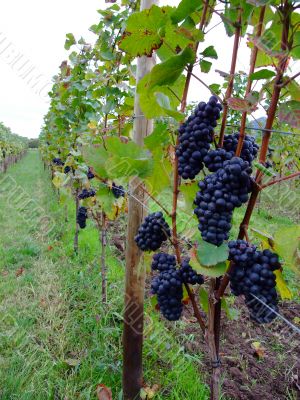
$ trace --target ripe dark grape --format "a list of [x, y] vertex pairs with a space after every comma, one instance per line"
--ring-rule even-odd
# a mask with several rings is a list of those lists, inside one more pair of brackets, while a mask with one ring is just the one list
[[167, 238], [171, 236], [171, 232], [169, 226], [165, 220], [163, 216], [162, 212], [157, 212], [148, 215], [140, 227], [136, 236], [135, 240], [139, 248], [144, 251], [154, 251], [160, 248], [163, 242], [167, 240]]
[[82, 200], [82, 199], [86, 199], [90, 197], [94, 197], [96, 193], [97, 192], [93, 189], [87, 190], [89, 189], [83, 189], [81, 193], [78, 196], [78, 198]]
[[151, 269], [154, 271], [164, 272], [172, 269], [176, 269], [176, 258], [174, 255], [170, 255], [165, 253], [158, 253], [154, 255], [152, 260]]
[[59, 158], [55, 158], [52, 160], [53, 164], [54, 164], [58, 166], [63, 166], [64, 164], [64, 162]]
[[182, 261], [179, 271], [181, 275], [182, 281], [184, 283], [193, 285], [198, 284], [200, 285], [204, 283], [204, 277], [200, 274], [193, 270], [189, 263], [190, 260], [191, 259], [187, 258]]
[[208, 103], [202, 102], [198, 104], [192, 115], [188, 117], [187, 121], [180, 126], [179, 131], [179, 144], [176, 150], [176, 154], [178, 157], [178, 171], [180, 176], [184, 179], [194, 179], [197, 174], [203, 169], [203, 160], [210, 148], [210, 144], [213, 142], [214, 129], [217, 125], [217, 121], [220, 117], [220, 112], [222, 109], [222, 105], [218, 103], [218, 99], [216, 96], [212, 96]]
[[175, 257], [164, 253], [159, 253], [153, 257], [152, 269], [161, 272], [157, 276], [153, 278], [151, 285], [152, 294], [157, 294], [158, 303], [160, 311], [165, 318], [171, 321], [177, 321], [181, 316], [183, 307], [182, 303], [183, 295], [182, 279], [180, 271], [176, 269], [176, 261]]
[[204, 157], [203, 162], [210, 172], [215, 172], [223, 167], [225, 161], [230, 160], [233, 156], [232, 152], [228, 152], [222, 148], [221, 148], [214, 150], [210, 150], [206, 156]]
[[92, 171], [90, 167], [89, 167], [88, 171], [87, 176], [89, 180], [93, 179], [95, 176]]
[[71, 167], [70, 166], [66, 166], [64, 169], [64, 173], [67, 174], [71, 171]]
[[229, 242], [229, 259], [234, 261], [234, 268], [230, 275], [230, 284], [232, 292], [235, 296], [245, 295], [245, 303], [249, 309], [251, 318], [259, 323], [267, 323], [272, 321], [276, 316], [274, 311], [278, 312], [277, 302], [278, 303], [277, 293], [275, 288], [276, 284], [276, 278], [274, 271], [280, 268], [280, 263], [277, 255], [269, 250], [257, 251], [256, 247], [241, 240]]
[[[256, 143], [254, 137], [247, 135], [246, 134], [242, 149], [240, 157], [244, 160], [251, 164], [252, 162], [256, 157], [258, 153], [259, 147]], [[229, 152], [233, 155], [235, 154], [237, 147], [239, 139], [239, 133], [235, 133], [237, 134], [229, 135], [225, 135], [224, 140], [223, 148], [228, 152]]]
[[237, 157], [233, 157], [232, 159], [224, 162], [223, 168], [208, 176], [204, 180], [199, 182], [200, 191], [197, 192], [194, 203], [197, 206], [194, 211], [198, 218], [199, 223], [198, 227], [204, 240], [215, 245], [220, 246], [226, 240], [228, 240], [231, 227], [231, 223], [233, 210], [248, 201], [248, 196], [252, 187], [252, 182], [250, 177], [251, 171], [248, 163]]
[[118, 199], [120, 197], [125, 197], [125, 191], [123, 186], [117, 186], [113, 181], [112, 188], [112, 192], [114, 196], [114, 197]]
[[78, 211], [77, 218], [77, 222], [82, 230], [83, 229], [86, 227], [86, 220], [88, 217], [87, 213], [87, 209], [84, 207], [80, 207]]

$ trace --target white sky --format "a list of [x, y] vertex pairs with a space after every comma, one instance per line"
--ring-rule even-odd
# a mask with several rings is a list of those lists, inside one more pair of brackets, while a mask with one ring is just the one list
[[[53, 0], [49, 1], [31, 0], [23, 1], [11, 0], [1, 5], [0, 22], [0, 89], [0, 121], [11, 128], [14, 132], [24, 136], [38, 137], [44, 116], [47, 111], [46, 93], [50, 89], [52, 76], [56, 74], [61, 61], [67, 58], [68, 53], [64, 50], [65, 34], [71, 32], [78, 38], [82, 36], [89, 39], [88, 28], [99, 20], [96, 10], [105, 7], [105, 0], [91, 0], [84, 2], [80, 0]], [[219, 60], [214, 60], [212, 71], [209, 75], [201, 73], [201, 77], [208, 85], [221, 79], [218, 74], [214, 73], [214, 68], [229, 72], [232, 43], [226, 36], [221, 24], [206, 36], [205, 47], [202, 43], [203, 49], [209, 45], [214, 45], [219, 56]], [[209, 94], [207, 90], [196, 81], [191, 84], [190, 99], [200, 101], [207, 98]], [[237, 69], [247, 71], [249, 64], [249, 50], [243, 40], [239, 53]], [[36, 68], [30, 76], [41, 75], [39, 84], [32, 88], [34, 82], [28, 83], [28, 78], [19, 76], [32, 68]], [[160, 4], [176, 5], [180, 0], [161, 0]], [[13, 60], [19, 55], [19, 61], [13, 65]]]

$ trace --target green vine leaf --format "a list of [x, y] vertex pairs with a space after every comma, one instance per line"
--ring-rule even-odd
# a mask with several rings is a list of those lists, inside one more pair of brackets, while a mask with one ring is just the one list
[[103, 178], [107, 178], [108, 174], [106, 170], [105, 164], [109, 156], [107, 152], [103, 147], [97, 146], [85, 146], [83, 149], [83, 157], [87, 164], [93, 167], [98, 176], [100, 176]]
[[270, 0], [246, 0], [246, 2], [257, 7], [264, 6], [270, 3], [272, 1]]
[[298, 101], [293, 100], [288, 102], [287, 102], [280, 105], [279, 110], [279, 120], [286, 123], [292, 127], [295, 128], [299, 129], [300, 127], [300, 102]]
[[[152, 70], [145, 78], [147, 77], [147, 79], [143, 80], [143, 89], [150, 90], [156, 86], [161, 86], [172, 85], [181, 75], [186, 65], [195, 62], [195, 56], [194, 52], [190, 47], [186, 47], [181, 53], [170, 58], [166, 61], [162, 63], [155, 66]], [[141, 88], [141, 85], [138, 86]]]
[[153, 51], [159, 49], [163, 43], [163, 28], [169, 19], [169, 16], [165, 8], [161, 8], [155, 5], [148, 9], [132, 14], [128, 19], [126, 29], [122, 39], [119, 45], [122, 50], [134, 57], [145, 55], [147, 56], [151, 56]]
[[212, 63], [206, 60], [201, 60], [200, 63], [201, 72], [208, 73], [210, 71], [212, 64]]
[[222, 276], [226, 272], [227, 268], [227, 263], [225, 262], [219, 263], [213, 266], [209, 267], [204, 266], [199, 263], [198, 259], [192, 256], [190, 260], [190, 264], [194, 270], [206, 276], [216, 278]]
[[276, 176], [276, 173], [270, 168], [266, 168], [265, 166], [258, 162], [254, 161], [253, 164], [258, 170], [264, 173], [264, 175], [272, 177]]
[[201, 240], [196, 246], [191, 249], [191, 255], [198, 260], [198, 261], [202, 266], [207, 267], [216, 266], [217, 264], [225, 262], [228, 258], [229, 251], [228, 247], [225, 243], [220, 246], [216, 246], [203, 240]]
[[269, 79], [275, 76], [276, 75], [274, 71], [271, 71], [267, 69], [262, 69], [258, 71], [253, 73], [250, 75], [250, 79], [253, 80]]
[[191, 14], [199, 8], [200, 8], [200, 2], [197, 0], [182, 0], [179, 4], [175, 10], [171, 15], [171, 19], [174, 24], [176, 24], [182, 21]]
[[218, 56], [216, 51], [214, 47], [215, 46], [208, 46], [204, 51], [200, 53], [203, 57], [207, 58], [218, 59]]
[[76, 45], [76, 40], [73, 34], [72, 33], [68, 33], [67, 35], [66, 33], [66, 37], [65, 46], [64, 46], [66, 50], [69, 50], [75, 43]]

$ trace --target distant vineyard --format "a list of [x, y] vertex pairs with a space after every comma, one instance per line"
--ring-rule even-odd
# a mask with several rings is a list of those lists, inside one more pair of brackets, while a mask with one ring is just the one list
[[1, 170], [6, 171], [7, 167], [11, 164], [17, 161], [25, 152], [28, 147], [28, 139], [17, 135], [12, 133], [10, 129], [0, 122], [0, 158]]

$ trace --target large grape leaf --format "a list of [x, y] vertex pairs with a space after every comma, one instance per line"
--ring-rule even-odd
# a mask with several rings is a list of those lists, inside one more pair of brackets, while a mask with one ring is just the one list
[[148, 190], [155, 196], [156, 196], [160, 193], [166, 188], [170, 186], [170, 177], [172, 170], [172, 166], [168, 158], [164, 156], [164, 155], [158, 146], [157, 150], [152, 152], [153, 158], [153, 167], [151, 175], [148, 176], [145, 181]]
[[103, 178], [107, 178], [108, 176], [106, 169], [105, 164], [109, 156], [108, 152], [101, 146], [85, 146], [82, 151], [83, 153], [83, 157], [86, 163], [94, 169], [98, 176], [99, 176]]
[[170, 85], [174, 84], [176, 80], [180, 77], [186, 65], [194, 62], [195, 58], [195, 53], [190, 47], [186, 47], [181, 53], [170, 58], [166, 61], [155, 66], [152, 70], [139, 85], [140, 91], [145, 90], [150, 90], [156, 86], [163, 86]]
[[148, 119], [165, 116], [169, 116], [173, 118], [178, 121], [180, 121], [184, 118], [183, 114], [171, 108], [169, 96], [166, 95], [160, 92], [158, 87], [158, 90], [152, 89], [154, 90], [143, 91], [140, 95], [140, 105], [142, 110], [144, 114]]
[[299, 129], [300, 127], [300, 102], [298, 101], [293, 100], [288, 102], [287, 102], [280, 105], [279, 110], [279, 120], [288, 124], [292, 127], [295, 128]]
[[155, 5], [150, 8], [133, 14], [128, 18], [126, 29], [123, 38], [119, 44], [120, 48], [134, 57], [144, 55], [151, 56], [152, 52], [160, 47], [163, 43], [163, 28], [169, 19], [168, 11], [167, 13], [165, 8], [161, 8]]
[[113, 179], [124, 176], [128, 177], [137, 175], [136, 176], [143, 178], [150, 176], [153, 170], [153, 161], [151, 153], [149, 151], [142, 148], [133, 142], [126, 143], [116, 137], [110, 137], [105, 142], [105, 144], [109, 157], [105, 163], [105, 168], [109, 177]]
[[153, 151], [159, 147], [165, 147], [169, 145], [170, 143], [170, 135], [168, 129], [168, 124], [165, 122], [161, 122], [157, 123], [152, 133], [144, 139], [144, 143], [147, 148], [151, 151]]

